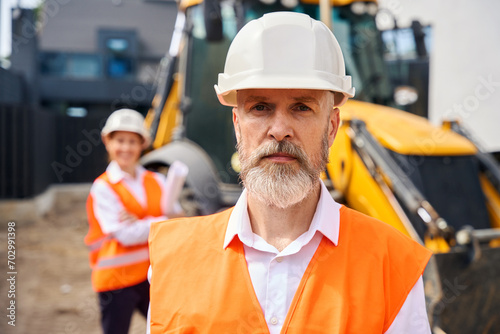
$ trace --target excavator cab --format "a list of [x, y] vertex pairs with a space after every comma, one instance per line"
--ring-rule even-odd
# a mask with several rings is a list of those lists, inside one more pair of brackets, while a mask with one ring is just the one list
[[[375, 24], [376, 1], [332, 0], [333, 10], [326, 10], [327, 21], [333, 22], [333, 30], [343, 51], [347, 73], [352, 77], [357, 96], [341, 107], [341, 124], [330, 153], [324, 181], [339, 202], [388, 223], [435, 253], [423, 275], [429, 316], [434, 333], [499, 333], [500, 279], [500, 167], [455, 120], [446, 122], [440, 127], [434, 126], [427, 119], [394, 108], [394, 91], [384, 59], [382, 37]], [[226, 53], [233, 38], [245, 23], [268, 12], [287, 10], [305, 13], [317, 19], [325, 16], [325, 7], [316, 0], [184, 0], [179, 3], [179, 11], [169, 53], [160, 65], [157, 93], [146, 119], [153, 138], [153, 145], [140, 162], [149, 169], [163, 171], [176, 160], [184, 162], [190, 169], [181, 201], [189, 214], [209, 214], [234, 205], [242, 189], [238, 181], [239, 164], [230, 108], [220, 105], [213, 88], [218, 74], [223, 72]]]

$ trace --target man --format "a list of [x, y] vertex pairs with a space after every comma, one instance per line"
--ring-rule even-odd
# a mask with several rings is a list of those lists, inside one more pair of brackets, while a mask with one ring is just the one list
[[344, 61], [335, 37], [325, 25], [302, 14], [281, 12], [266, 15], [249, 23], [238, 33], [228, 52], [225, 68], [215, 89], [222, 104], [233, 106], [233, 119], [242, 169], [241, 178], [245, 189], [234, 208], [218, 214], [155, 224], [150, 233], [151, 281], [150, 333], [429, 333], [421, 276], [431, 253], [389, 226], [338, 204], [331, 197], [319, 178], [328, 158], [328, 151], [334, 140], [339, 124], [339, 107], [354, 94], [349, 77], [345, 76]]

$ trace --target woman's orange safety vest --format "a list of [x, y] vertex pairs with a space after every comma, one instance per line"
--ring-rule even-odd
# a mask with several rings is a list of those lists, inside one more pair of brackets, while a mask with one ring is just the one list
[[[413, 287], [421, 275], [431, 255], [429, 251], [388, 225], [343, 206], [340, 211], [340, 230], [338, 247], [324, 237], [309, 264], [298, 287], [280, 333], [300, 334], [327, 333], [331, 334], [348, 333], [357, 334], [384, 333], [392, 323]], [[245, 258], [243, 244], [236, 236], [227, 248], [223, 249], [225, 233], [231, 210], [210, 216], [176, 220], [152, 224], [149, 237], [152, 272], [150, 296], [151, 333], [215, 333], [220, 334], [269, 333], [263, 313], [253, 288]]]
[[[97, 292], [115, 290], [135, 285], [146, 280], [149, 266], [149, 255], [147, 243], [134, 246], [124, 246], [117, 240], [111, 236], [103, 233], [93, 211], [93, 196], [89, 195], [86, 206], [89, 225], [89, 230], [85, 238], [85, 242], [90, 252], [89, 257], [92, 270], [92, 287]], [[98, 177], [109, 185], [118, 196], [127, 211], [142, 219], [148, 216], [156, 217], [162, 215], [161, 204], [161, 197], [162, 189], [152, 172], [146, 171], [144, 175], [144, 187], [147, 200], [147, 207], [145, 208], [140, 204], [121, 181], [114, 184], [110, 182], [106, 172]]]

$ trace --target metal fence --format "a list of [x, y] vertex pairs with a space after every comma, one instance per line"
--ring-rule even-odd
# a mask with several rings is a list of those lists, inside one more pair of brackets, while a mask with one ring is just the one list
[[33, 191], [33, 181], [29, 166], [31, 165], [33, 148], [30, 141], [32, 131], [30, 118], [31, 112], [30, 108], [26, 106], [16, 106], [2, 105], [0, 108], [0, 198], [22, 198], [30, 195]]
[[104, 171], [107, 164], [106, 153], [100, 138], [100, 130], [107, 115], [97, 115], [80, 118], [58, 115], [53, 112], [37, 110], [29, 106], [10, 105], [0, 104], [0, 199], [29, 198], [42, 192], [50, 185], [56, 183], [72, 183], [91, 182]]
[[91, 115], [84, 117], [71, 117], [64, 115], [58, 115], [57, 122], [55, 142], [56, 152], [55, 159], [50, 162], [51, 167], [51, 171], [55, 178], [55, 183], [72, 183], [91, 182], [104, 171], [107, 165], [107, 155], [104, 146], [101, 141], [100, 132], [108, 115]]
[[25, 94], [24, 89], [23, 81], [21, 76], [13, 73], [1, 67], [0, 68], [0, 103], [13, 104], [18, 104], [22, 102]]

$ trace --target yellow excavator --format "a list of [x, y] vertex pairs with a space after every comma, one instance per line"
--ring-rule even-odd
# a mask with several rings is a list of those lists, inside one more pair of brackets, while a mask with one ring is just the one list
[[149, 169], [164, 171], [176, 160], [182, 160], [190, 169], [181, 201], [186, 211], [193, 215], [211, 214], [234, 204], [242, 190], [238, 181], [239, 163], [235, 147], [236, 142], [229, 107], [220, 106], [213, 88], [218, 73], [222, 72], [228, 47], [239, 29], [247, 22], [268, 12], [285, 10], [302, 12], [331, 25], [344, 53], [347, 72], [353, 77], [357, 97], [341, 107], [342, 122], [330, 154], [330, 161], [323, 176], [324, 181], [337, 201], [386, 222], [433, 251], [434, 255], [423, 273], [428, 314], [433, 333], [500, 333], [500, 168], [496, 160], [482, 149], [457, 120], [447, 120], [440, 127], [434, 126], [425, 118], [391, 107], [395, 90], [387, 74], [387, 67], [384, 61], [382, 39], [375, 23], [376, 1], [332, 0], [251, 0], [181, 0], [170, 49], [160, 65], [156, 95], [146, 120], [153, 137], [152, 147], [140, 162]]

